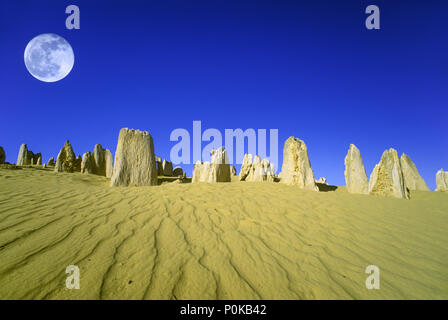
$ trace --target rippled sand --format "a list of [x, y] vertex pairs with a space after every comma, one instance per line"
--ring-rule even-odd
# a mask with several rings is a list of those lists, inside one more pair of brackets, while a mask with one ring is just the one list
[[[448, 194], [429, 192], [413, 192], [411, 201], [345, 193], [343, 186], [332, 192], [311, 192], [275, 183], [169, 184], [153, 187], [131, 188], [109, 188], [107, 178], [91, 175], [54, 173], [48, 170], [26, 168], [22, 170], [0, 169], [0, 299], [399, 299], [448, 299]], [[65, 286], [67, 265], [78, 265], [81, 273], [81, 290], [68, 290]], [[380, 290], [367, 290], [365, 268], [373, 264], [380, 268]]]

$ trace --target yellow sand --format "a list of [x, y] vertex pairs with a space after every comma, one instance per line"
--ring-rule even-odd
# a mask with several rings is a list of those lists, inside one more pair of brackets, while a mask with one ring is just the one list
[[[0, 299], [399, 299], [448, 299], [448, 194], [429, 192], [412, 192], [412, 200], [405, 200], [347, 194], [343, 186], [332, 192], [311, 192], [275, 183], [236, 182], [217, 184], [166, 184], [154, 187], [128, 188], [109, 188], [107, 178], [91, 175], [57, 173], [47, 170], [27, 168], [21, 170], [0, 169]], [[78, 265], [81, 273], [81, 290], [68, 290], [65, 286], [67, 265]], [[368, 290], [365, 286], [367, 265], [377, 265], [380, 269], [380, 290]]]

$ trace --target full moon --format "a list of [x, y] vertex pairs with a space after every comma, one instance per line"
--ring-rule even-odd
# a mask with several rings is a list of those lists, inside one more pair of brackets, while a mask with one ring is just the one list
[[72, 69], [74, 64], [74, 55], [72, 47], [65, 39], [58, 35], [54, 34], [41, 34], [32, 39], [25, 48], [24, 56], [24, 60], [27, 70], [37, 79], [46, 82], [56, 82], [66, 77]]

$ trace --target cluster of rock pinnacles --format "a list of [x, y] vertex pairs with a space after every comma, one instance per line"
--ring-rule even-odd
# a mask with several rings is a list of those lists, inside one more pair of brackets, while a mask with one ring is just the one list
[[[80, 172], [84, 174], [95, 174], [110, 178], [110, 186], [148, 186], [157, 185], [159, 176], [178, 177], [185, 180], [186, 175], [180, 167], [173, 168], [172, 163], [155, 156], [153, 138], [148, 132], [124, 128], [120, 130], [115, 156], [115, 164], [110, 150], [102, 148], [100, 144], [95, 145], [93, 150], [76, 157], [71, 145], [68, 140], [59, 152], [56, 161], [51, 157], [45, 167], [54, 167], [55, 172]], [[345, 159], [345, 169], [344, 173], [347, 191], [351, 193], [376, 195], [406, 199], [410, 199], [410, 191], [416, 190], [423, 191], [429, 191], [428, 186], [420, 175], [415, 165], [405, 153], [399, 158], [396, 150], [392, 149], [386, 150], [368, 179], [360, 152], [355, 145], [351, 144]], [[262, 159], [257, 155], [245, 154], [238, 177], [239, 181], [279, 182], [289, 185], [293, 185], [306, 190], [319, 191], [318, 184], [327, 184], [325, 177], [315, 180], [306, 145], [303, 140], [293, 137], [289, 137], [284, 144], [282, 171], [276, 177], [274, 165], [270, 163], [268, 159]], [[230, 182], [233, 176], [237, 175], [236, 168], [230, 165], [225, 148], [223, 147], [211, 151], [211, 162], [198, 161], [194, 166], [193, 171], [192, 182]], [[29, 150], [26, 144], [22, 144], [16, 162], [16, 166], [42, 165], [42, 153], [35, 154]], [[448, 192], [448, 172], [441, 170], [436, 173], [436, 191]], [[4, 164], [6, 159], [5, 150], [0, 146], [0, 164]]]

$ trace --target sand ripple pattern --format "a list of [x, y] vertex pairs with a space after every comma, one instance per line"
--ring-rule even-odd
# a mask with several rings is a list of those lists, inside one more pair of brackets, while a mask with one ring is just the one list
[[[410, 201], [349, 194], [341, 188], [335, 192], [322, 193], [303, 191], [281, 184], [240, 182], [221, 184], [170, 184], [154, 187], [128, 188], [109, 188], [107, 178], [90, 175], [56, 173], [27, 168], [18, 171], [0, 170], [0, 299], [404, 299], [448, 299], [448, 194], [421, 192], [413, 193]], [[381, 290], [365, 289], [365, 267], [372, 264], [379, 266], [381, 271]], [[65, 267], [77, 264], [81, 273], [81, 290], [65, 289]]]

